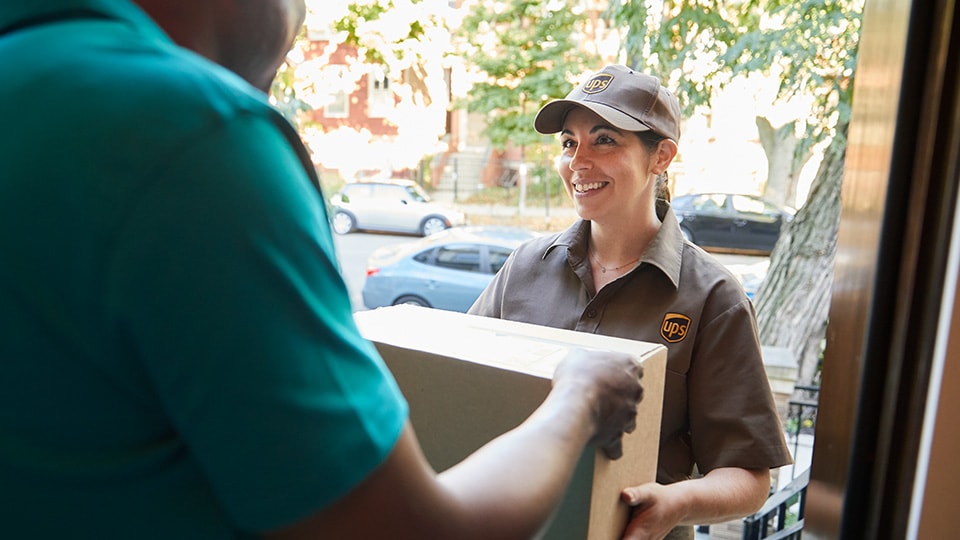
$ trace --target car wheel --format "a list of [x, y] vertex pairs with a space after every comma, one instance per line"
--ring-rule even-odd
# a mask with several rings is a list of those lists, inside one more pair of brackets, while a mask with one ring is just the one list
[[338, 234], [347, 234], [354, 230], [355, 226], [355, 219], [349, 213], [341, 211], [336, 211], [332, 220], [332, 229]]
[[447, 227], [447, 223], [443, 218], [432, 216], [424, 220], [421, 225], [421, 234], [424, 236], [428, 236], [446, 229]]
[[695, 243], [694, 240], [693, 234], [690, 232], [688, 228], [681, 226], [680, 229], [683, 236], [685, 240], [689, 241], [687, 242]]
[[413, 305], [427, 308], [431, 307], [429, 303], [425, 300], [417, 296], [413, 295], [406, 295], [400, 297], [394, 301], [393, 305]]

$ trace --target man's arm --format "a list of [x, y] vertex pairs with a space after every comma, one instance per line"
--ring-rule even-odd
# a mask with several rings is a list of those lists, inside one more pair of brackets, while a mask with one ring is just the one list
[[530, 538], [540, 529], [560, 501], [584, 446], [591, 442], [604, 448], [611, 457], [619, 457], [621, 433], [635, 428], [636, 406], [643, 394], [639, 384], [640, 367], [626, 355], [580, 353], [559, 367], [554, 378], [554, 389], [540, 407], [521, 425], [491, 442], [449, 470], [438, 475], [426, 461], [409, 422], [387, 460], [364, 481], [334, 505], [284, 529], [265, 535], [268, 539], [279, 540], [307, 538], [371, 538], [416, 539], [428, 538], [487, 539]]

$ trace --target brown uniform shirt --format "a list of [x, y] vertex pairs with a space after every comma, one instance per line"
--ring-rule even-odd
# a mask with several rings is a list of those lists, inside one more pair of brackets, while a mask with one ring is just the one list
[[690, 478], [695, 465], [703, 475], [718, 467], [775, 468], [792, 462], [763, 365], [753, 306], [735, 277], [713, 257], [683, 239], [675, 216], [667, 203], [657, 207], [662, 226], [642, 255], [637, 267], [595, 293], [587, 252], [590, 222], [580, 220], [565, 231], [529, 241], [515, 251], [469, 312], [474, 314], [663, 344], [668, 350], [657, 482], [665, 484]]

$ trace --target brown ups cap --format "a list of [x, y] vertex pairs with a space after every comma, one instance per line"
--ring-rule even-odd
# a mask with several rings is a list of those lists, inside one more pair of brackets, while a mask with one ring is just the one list
[[538, 132], [548, 134], [560, 132], [566, 116], [571, 109], [580, 105], [594, 112], [615, 127], [629, 131], [652, 131], [678, 143], [680, 136], [680, 109], [678, 99], [662, 86], [658, 78], [635, 71], [623, 65], [609, 65], [568, 94], [565, 99], [551, 101], [540, 110], [535, 119], [535, 127]]

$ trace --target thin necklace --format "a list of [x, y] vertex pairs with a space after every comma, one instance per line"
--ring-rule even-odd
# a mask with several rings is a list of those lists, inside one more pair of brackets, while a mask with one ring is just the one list
[[632, 260], [619, 266], [614, 267], [610, 268], [605, 267], [596, 257], [595, 254], [588, 252], [590, 257], [600, 268], [602, 273], [615, 272], [621, 269], [630, 265], [638, 262], [640, 257]]

